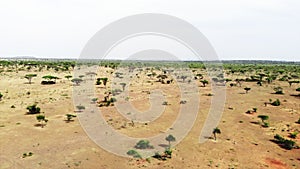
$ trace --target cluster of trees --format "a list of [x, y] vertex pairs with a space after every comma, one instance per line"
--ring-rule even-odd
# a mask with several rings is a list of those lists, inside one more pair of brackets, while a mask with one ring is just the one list
[[27, 108], [25, 108], [29, 111], [25, 114], [33, 115], [31, 114], [37, 114], [36, 117], [36, 119], [39, 123], [38, 127], [39, 126], [43, 127], [42, 128], [47, 124], [48, 120], [49, 119], [46, 119], [44, 112], [43, 114], [39, 114], [41, 113], [41, 111], [40, 107], [37, 106], [37, 104], [32, 104], [34, 105], [27, 106]]
[[21, 60], [16, 59], [18, 60], [0, 60], [0, 70], [4, 71], [3, 70], [5, 67], [7, 72], [16, 71], [14, 72], [23, 71], [31, 71], [29, 70], [36, 71], [50, 70], [59, 71], [69, 71], [74, 70], [76, 63], [75, 61], [55, 60], [47, 60], [49, 61], [43, 60], [35, 60], [31, 59], [27, 60]]
[[[166, 160], [168, 158], [172, 158], [172, 153], [171, 142], [177, 141], [176, 140], [176, 139], [173, 135], [169, 134], [165, 139], [168, 143], [168, 146], [163, 153], [156, 152], [152, 157], [157, 159], [160, 160]], [[140, 141], [136, 143], [135, 148], [138, 149], [152, 149], [154, 148], [150, 143], [148, 140], [140, 140]], [[127, 155], [132, 156], [134, 158], [142, 158], [142, 156], [135, 150], [129, 150], [127, 153]]]
[[283, 148], [288, 149], [286, 150], [297, 149], [300, 147], [292, 140], [286, 139], [281, 136], [277, 134], [274, 136], [274, 142], [276, 143]]

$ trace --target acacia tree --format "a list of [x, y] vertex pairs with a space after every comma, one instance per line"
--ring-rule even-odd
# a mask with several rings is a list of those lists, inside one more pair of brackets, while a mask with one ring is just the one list
[[55, 84], [57, 79], [60, 79], [58, 77], [50, 75], [46, 75], [46, 76], [41, 77], [45, 79], [48, 81], [42, 81], [42, 84]]
[[77, 116], [76, 115], [70, 114], [66, 114], [66, 118], [68, 119], [66, 121], [67, 123], [74, 120], [71, 119]]
[[252, 88], [246, 87], [243, 89], [247, 92], [246, 93], [248, 93], [248, 91], [252, 90], [250, 89]]
[[73, 77], [70, 75], [66, 75], [65, 78], [67, 78], [68, 80]]
[[204, 88], [206, 85], [206, 84], [210, 83], [206, 80], [202, 80], [200, 81], [203, 85]]
[[264, 121], [269, 119], [269, 116], [265, 115], [259, 115], [258, 118], [260, 118], [262, 121], [263, 123]]
[[169, 144], [169, 148], [171, 148], [171, 142], [177, 141], [176, 140], [176, 138], [172, 135], [171, 134], [169, 135], [165, 138], [166, 142], [167, 140]]
[[32, 78], [37, 76], [37, 74], [27, 74], [26, 73], [25, 78], [28, 79], [28, 83], [31, 84], [31, 82]]
[[259, 116], [257, 117], [261, 119], [263, 124], [267, 124], [264, 122], [269, 119], [269, 116], [265, 115], [258, 115]]
[[214, 128], [213, 132], [212, 132], [214, 136], [215, 141], [217, 139], [216, 134], [221, 134], [221, 130], [217, 127], [215, 128]]
[[86, 72], [86, 75], [91, 77], [90, 78], [92, 81], [93, 76], [96, 76], [98, 74], [94, 72]]
[[102, 81], [104, 86], [106, 87], [106, 86], [108, 79], [109, 78], [104, 77], [106, 78], [101, 78]]
[[0, 102], [2, 99], [3, 95], [4, 94], [0, 93]]
[[36, 118], [39, 123], [40, 121], [40, 126], [43, 128], [46, 124], [48, 121], [49, 120], [45, 118], [45, 115], [37, 115]]
[[79, 85], [83, 80], [80, 78], [75, 78], [70, 81], [74, 83], [77, 85]]

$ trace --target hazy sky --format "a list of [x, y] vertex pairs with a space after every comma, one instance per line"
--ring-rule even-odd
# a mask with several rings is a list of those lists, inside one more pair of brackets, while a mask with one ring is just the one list
[[104, 26], [116, 20], [126, 16], [142, 13], [159, 13], [172, 15], [187, 21], [197, 27], [209, 40], [214, 47], [217, 53], [221, 59], [273, 60], [279, 60], [300, 61], [300, 0], [294, 0], [207, 0], [104, 0], [17, 0], [0, 0], [0, 57], [21, 56], [27, 56], [59, 58], [77, 58], [87, 41], [99, 30]]

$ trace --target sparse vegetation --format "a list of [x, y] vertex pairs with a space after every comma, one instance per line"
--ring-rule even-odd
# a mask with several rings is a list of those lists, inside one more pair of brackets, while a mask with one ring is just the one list
[[[44, 168], [50, 165], [50, 160], [42, 160], [44, 153], [53, 154], [60, 152], [61, 141], [65, 139], [68, 151], [62, 152], [63, 156], [70, 152], [80, 151], [80, 155], [73, 158], [59, 159], [60, 155], [51, 157], [53, 168], [93, 168], [95, 163], [102, 159], [100, 168], [111, 168], [113, 163], [124, 168], [170, 168], [174, 167], [191, 168], [206, 168], [208, 163], [211, 168], [256, 168], [258, 157], [275, 157], [283, 162], [288, 167], [299, 168], [297, 157], [298, 150], [293, 150], [289, 152], [280, 149], [276, 144], [285, 149], [299, 148], [299, 129], [300, 119], [297, 107], [300, 94], [299, 84], [290, 82], [300, 80], [300, 68], [298, 63], [265, 63], [261, 61], [250, 63], [243, 61], [241, 65], [239, 61], [231, 62], [223, 61], [224, 76], [218, 75], [213, 78], [206, 72], [215, 69], [198, 62], [183, 62], [188, 68], [184, 68], [180, 62], [168, 63], [158, 62], [152, 63], [136, 61], [104, 61], [100, 63], [87, 60], [79, 61], [76, 67], [69, 61], [18, 60], [14, 61], [0, 59], [1, 89], [0, 100], [1, 119], [0, 124], [2, 141], [8, 147], [14, 147], [17, 154], [7, 148], [7, 159], [14, 159], [13, 161], [30, 164]], [[83, 134], [77, 122], [73, 123], [77, 114], [71, 110], [82, 111], [86, 109], [80, 116], [86, 115], [90, 116], [98, 114], [89, 107], [100, 109], [103, 118], [112, 129], [123, 134], [137, 138], [143, 136], [144, 132], [149, 132], [138, 145], [133, 144], [124, 153], [134, 158], [128, 159], [124, 158], [112, 159], [114, 156], [102, 154], [104, 150], [91, 148], [88, 152], [79, 150], [87, 139], [72, 139]], [[193, 131], [181, 142], [179, 147], [173, 148], [174, 140], [167, 137], [159, 143], [147, 143], [147, 136], [151, 137], [157, 134], [163, 135], [166, 131], [176, 133], [171, 123], [179, 117], [177, 109], [194, 106], [194, 100], [188, 97], [190, 93], [183, 90], [187, 87], [189, 82], [195, 82], [195, 87], [199, 92], [201, 107]], [[223, 136], [220, 129], [212, 131], [207, 137], [220, 141], [210, 143], [200, 148], [196, 146], [201, 124], [207, 116], [213, 99], [220, 96], [219, 90], [212, 89], [225, 84], [229, 86], [226, 90], [227, 99], [224, 105], [225, 109], [220, 124]], [[148, 106], [166, 107], [166, 111], [156, 122], [138, 122], [132, 110], [124, 111], [124, 115], [117, 112], [114, 106], [117, 100], [121, 104], [129, 104], [141, 111], [147, 111]], [[149, 104], [148, 95], [155, 89], [161, 89], [166, 101], [154, 100], [154, 104]], [[62, 80], [52, 79], [42, 79], [46, 81], [53, 81], [57, 85], [41, 85], [38, 81], [47, 74], [63, 78]], [[242, 147], [250, 147], [257, 156], [247, 153], [243, 153], [243, 157], [236, 158]], [[164, 148], [159, 152], [155, 153], [153, 157], [142, 159], [142, 152], [155, 152], [152, 145], [156, 148]], [[259, 162], [260, 167], [275, 168], [268, 159], [262, 158]], [[72, 95], [77, 94], [71, 90], [78, 90], [80, 102], [72, 102]], [[95, 94], [83, 87], [90, 84], [94, 84]], [[256, 116], [262, 114], [269, 115], [270, 119], [261, 119]], [[202, 81], [212, 79], [215, 83], [210, 86]], [[95, 71], [94, 67], [99, 66], [96, 74], [92, 75], [84, 72]], [[33, 73], [38, 75], [30, 80], [24, 77]], [[79, 74], [74, 73], [75, 78], [71, 76], [74, 69], [81, 70]], [[47, 118], [52, 121], [46, 123], [43, 111], [47, 112]], [[182, 70], [190, 71], [191, 75], [179, 72]], [[215, 153], [227, 158], [215, 158]], [[281, 134], [275, 139], [270, 141], [276, 133]], [[27, 159], [17, 159], [17, 155], [22, 158], [22, 153]], [[29, 150], [36, 153], [30, 158]], [[73, 79], [78, 77], [80, 79], [77, 84]], [[206, 153], [215, 147], [214, 153]], [[104, 84], [103, 77], [107, 78], [106, 85]], [[15, 145], [16, 141], [10, 141], [15, 140], [23, 144]], [[165, 163], [173, 154], [174, 158]], [[222, 147], [223, 151], [219, 151], [217, 147]], [[181, 115], [188, 115], [188, 110]], [[125, 115], [131, 117], [134, 119], [127, 119]], [[24, 116], [24, 113], [35, 115]], [[123, 92], [128, 88], [128, 94]], [[265, 155], [260, 155], [261, 149]], [[24, 83], [31, 83], [31, 85], [24, 85]], [[231, 131], [238, 131], [232, 135]], [[252, 88], [246, 91], [245, 87]], [[231, 128], [234, 122], [236, 127]], [[185, 95], [180, 95], [180, 90]], [[42, 115], [38, 119], [36, 115]], [[47, 125], [44, 129], [39, 128]], [[206, 97], [215, 95], [217, 97]], [[243, 110], [248, 111], [246, 115]], [[128, 73], [132, 73], [129, 78]], [[95, 106], [105, 106], [100, 108]]]

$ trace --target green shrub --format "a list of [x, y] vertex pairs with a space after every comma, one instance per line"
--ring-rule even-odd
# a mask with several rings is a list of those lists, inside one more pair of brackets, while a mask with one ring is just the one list
[[149, 144], [151, 143], [147, 140], [140, 140], [135, 146], [135, 148], [140, 149], [152, 149], [153, 147], [153, 146]]
[[34, 104], [32, 105], [27, 107], [26, 109], [28, 110], [27, 114], [39, 114], [40, 112], [40, 108], [36, 106], [38, 105]]
[[294, 141], [286, 139], [277, 134], [274, 136], [274, 138], [276, 143], [280, 145], [282, 147], [286, 149], [290, 150], [294, 148], [299, 148]]
[[171, 158], [172, 154], [172, 150], [170, 148], [166, 148], [165, 152], [164, 153]]
[[276, 101], [272, 102], [271, 105], [275, 106], [279, 106], [281, 104], [279, 100], [280, 99], [276, 99]]
[[86, 108], [84, 106], [80, 105], [76, 106], [76, 108], [80, 111], [84, 110]]
[[262, 127], [268, 128], [269, 127], [269, 123], [267, 122], [263, 122]]
[[295, 139], [299, 133], [296, 131], [292, 133], [290, 133], [290, 137]]
[[141, 156], [137, 151], [133, 150], [129, 150], [127, 153], [127, 155], [132, 156], [135, 158], [143, 158]]

